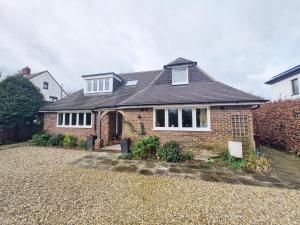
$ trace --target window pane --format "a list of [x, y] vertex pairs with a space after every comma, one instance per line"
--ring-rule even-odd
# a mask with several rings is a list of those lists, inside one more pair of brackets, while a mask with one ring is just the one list
[[74, 125], [78, 124], [77, 123], [77, 113], [72, 113], [72, 120], [71, 124]]
[[165, 127], [165, 110], [163, 109], [157, 109], [156, 112], [156, 127]]
[[96, 92], [97, 90], [97, 80], [93, 80], [93, 91]]
[[91, 125], [91, 113], [86, 113], [86, 124], [87, 126]]
[[79, 121], [78, 125], [83, 126], [84, 124], [84, 113], [79, 113]]
[[207, 117], [207, 109], [205, 108], [201, 108], [203, 109], [196, 109], [196, 126], [199, 127], [204, 127], [204, 128], [208, 126]]
[[92, 80], [88, 80], [87, 83], [87, 92], [91, 92], [92, 90]]
[[70, 123], [70, 113], [65, 113], [65, 125], [69, 125]]
[[105, 91], [108, 91], [109, 89], [109, 79], [105, 79]]
[[58, 116], [58, 125], [62, 125], [63, 123], [63, 113], [59, 113]]
[[299, 86], [298, 79], [294, 79], [293, 81], [292, 79], [292, 91], [293, 95], [298, 95], [299, 93]]
[[178, 127], [178, 110], [176, 109], [168, 109], [168, 117], [169, 127]]
[[187, 68], [183, 68], [181, 69], [173, 69], [173, 83], [187, 83]]
[[104, 83], [103, 79], [100, 79], [99, 82], [99, 91], [103, 91], [104, 89]]
[[182, 109], [182, 127], [190, 127], [194, 126], [192, 124], [192, 109]]

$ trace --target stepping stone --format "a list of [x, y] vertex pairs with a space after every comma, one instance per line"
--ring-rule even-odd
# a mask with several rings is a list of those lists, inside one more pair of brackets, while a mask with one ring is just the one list
[[181, 171], [182, 173], [193, 174], [197, 174], [198, 172], [198, 170], [194, 169], [186, 168], [182, 168]]
[[166, 175], [168, 171], [168, 168], [166, 167], [160, 167], [156, 169], [155, 172], [156, 175]]
[[202, 174], [200, 175], [201, 179], [202, 179], [206, 181], [217, 182], [219, 182], [219, 180], [216, 176], [212, 175], [204, 174]]
[[119, 165], [117, 166], [113, 168], [112, 167], [112, 171], [121, 172], [130, 172], [128, 173], [136, 172], [137, 170], [137, 169], [136, 165]]
[[138, 172], [141, 174], [150, 176], [148, 175], [154, 175], [154, 173], [150, 170], [146, 169], [142, 169]]
[[176, 167], [171, 167], [170, 169], [169, 167], [169, 172], [174, 173], [181, 173], [181, 169]]

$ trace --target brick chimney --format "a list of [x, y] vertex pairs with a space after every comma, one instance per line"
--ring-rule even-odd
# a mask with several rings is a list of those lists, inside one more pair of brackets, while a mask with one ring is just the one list
[[21, 70], [21, 75], [24, 76], [30, 75], [31, 71], [31, 70], [28, 66], [24, 68]]

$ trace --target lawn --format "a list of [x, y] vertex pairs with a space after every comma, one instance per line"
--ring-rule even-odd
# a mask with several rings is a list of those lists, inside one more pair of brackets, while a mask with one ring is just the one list
[[78, 167], [70, 163], [90, 153], [82, 151], [31, 147], [19, 147], [14, 149], [0, 150], [0, 224], [300, 224], [300, 192], [296, 190], [208, 182], [200, 180], [179, 179], [164, 177], [152, 177], [134, 174], [112, 172]]

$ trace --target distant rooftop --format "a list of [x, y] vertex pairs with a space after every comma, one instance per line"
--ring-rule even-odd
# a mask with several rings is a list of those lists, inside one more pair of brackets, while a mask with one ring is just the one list
[[300, 73], [300, 65], [298, 65], [290, 69], [271, 78], [269, 81], [265, 82], [265, 84], [273, 84], [280, 81], [290, 77], [299, 73]]

